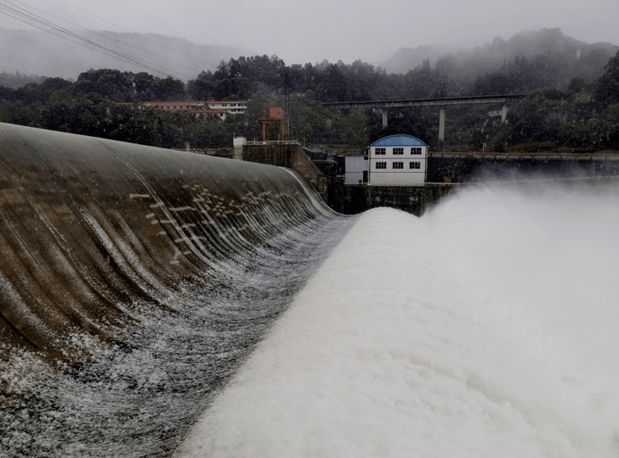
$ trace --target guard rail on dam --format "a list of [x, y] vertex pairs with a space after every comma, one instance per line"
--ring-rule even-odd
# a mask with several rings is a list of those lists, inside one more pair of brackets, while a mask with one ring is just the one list
[[168, 456], [189, 424], [205, 409], [211, 396], [231, 374], [353, 222], [354, 218], [340, 216], [325, 206], [318, 194], [294, 172], [281, 168], [4, 124], [0, 126], [0, 456]]

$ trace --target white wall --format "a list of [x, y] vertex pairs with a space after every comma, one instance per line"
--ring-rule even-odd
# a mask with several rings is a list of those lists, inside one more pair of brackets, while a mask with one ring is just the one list
[[352, 156], [345, 156], [345, 178], [344, 185], [359, 185], [363, 180], [363, 171], [367, 171], [369, 162], [370, 161], [366, 160], [364, 155], [356, 155]]
[[[404, 149], [403, 155], [393, 155], [393, 147], [382, 147], [386, 150], [384, 155], [376, 155], [376, 147], [371, 147], [369, 158], [370, 166], [369, 181], [369, 185], [395, 186], [423, 186], [425, 182], [427, 167], [427, 146], [421, 147], [421, 154], [411, 154], [411, 146], [395, 147]], [[420, 169], [410, 169], [410, 162], [420, 162]], [[392, 164], [396, 162], [403, 162], [403, 169], [394, 169]], [[382, 162], [386, 163], [386, 169], [378, 169], [376, 164]]]

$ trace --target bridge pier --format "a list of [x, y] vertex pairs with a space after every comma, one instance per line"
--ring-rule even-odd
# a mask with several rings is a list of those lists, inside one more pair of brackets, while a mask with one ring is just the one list
[[388, 111], [384, 110], [382, 112], [382, 127], [383, 129], [387, 128], [388, 124]]
[[443, 106], [441, 109], [440, 107], [439, 118], [439, 133], [438, 138], [439, 142], [444, 142], [445, 138], [445, 109]]
[[507, 104], [505, 104], [502, 106], [501, 113], [501, 122], [503, 125], [506, 121], [506, 118], [508, 109]]

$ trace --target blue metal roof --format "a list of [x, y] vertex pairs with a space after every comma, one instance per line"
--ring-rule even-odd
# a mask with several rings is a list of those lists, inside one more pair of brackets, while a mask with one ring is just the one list
[[426, 144], [417, 138], [409, 135], [397, 134], [398, 135], [393, 135], [382, 138], [372, 144], [371, 147], [378, 147], [401, 146], [427, 146]]

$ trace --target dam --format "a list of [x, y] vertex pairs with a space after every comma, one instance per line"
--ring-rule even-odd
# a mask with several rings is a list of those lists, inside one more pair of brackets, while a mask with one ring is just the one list
[[615, 456], [619, 451], [619, 391], [616, 387], [619, 365], [615, 362], [619, 261], [615, 229], [619, 222], [618, 187], [614, 184], [574, 187], [503, 188], [475, 187], [454, 194], [421, 218], [384, 207], [353, 216], [340, 215], [327, 208], [312, 187], [288, 169], [215, 158], [2, 124], [0, 128], [0, 298], [0, 457], [61, 456], [123, 457], [162, 456]]

